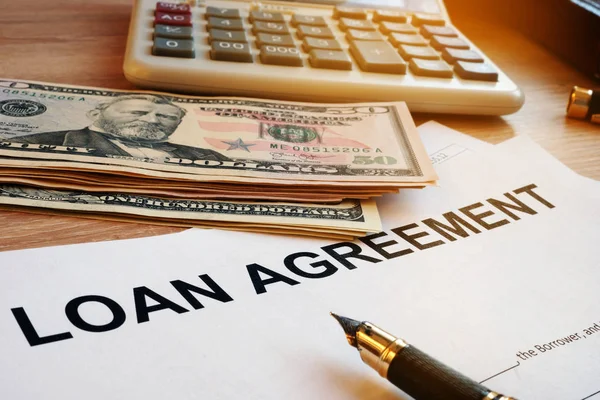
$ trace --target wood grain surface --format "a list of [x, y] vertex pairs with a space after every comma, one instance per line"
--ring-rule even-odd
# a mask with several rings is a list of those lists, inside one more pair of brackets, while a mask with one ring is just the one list
[[[600, 126], [565, 118], [565, 106], [572, 85], [593, 87], [593, 82], [526, 37], [501, 25], [472, 15], [467, 11], [449, 9], [453, 23], [506, 72], [526, 92], [525, 106], [517, 113], [503, 117], [481, 117], [450, 115], [414, 114], [417, 124], [434, 119], [445, 125], [491, 143], [498, 143], [516, 135], [528, 135], [552, 154], [575, 171], [585, 176], [600, 180]], [[123, 76], [122, 67], [132, 2], [126, 0], [55, 0], [51, 1], [27, 0], [12, 1], [0, 0], [0, 77], [122, 89], [134, 88]], [[174, 228], [4, 211], [0, 211], [0, 251], [65, 244], [149, 236], [178, 232], [182, 228]]]

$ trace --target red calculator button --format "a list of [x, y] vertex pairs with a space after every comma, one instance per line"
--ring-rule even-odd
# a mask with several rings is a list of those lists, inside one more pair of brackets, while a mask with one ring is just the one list
[[191, 15], [181, 14], [175, 14], [159, 12], [155, 12], [155, 24], [160, 24], [182, 26], [192, 26]]
[[162, 2], [157, 2], [156, 7], [156, 12], [161, 12], [179, 14], [191, 14], [191, 8], [189, 4], [174, 3]]

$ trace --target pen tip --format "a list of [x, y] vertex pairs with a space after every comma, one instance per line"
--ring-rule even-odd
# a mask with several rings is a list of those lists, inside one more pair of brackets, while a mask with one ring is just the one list
[[357, 347], [356, 333], [359, 326], [360, 326], [361, 322], [345, 317], [336, 314], [330, 311], [331, 316], [336, 319], [344, 331], [347, 340], [350, 345], [354, 347]]

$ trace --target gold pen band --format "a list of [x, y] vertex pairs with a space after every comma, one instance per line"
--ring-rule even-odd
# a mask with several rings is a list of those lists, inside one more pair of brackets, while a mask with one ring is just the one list
[[385, 331], [367, 322], [361, 325], [356, 334], [357, 347], [362, 360], [378, 372], [382, 377], [387, 378], [387, 373], [390, 363], [398, 353], [408, 345], [403, 339], [397, 338]]
[[487, 396], [486, 396], [481, 400], [516, 400], [515, 398], [504, 396], [498, 393], [492, 391], [490, 392], [489, 392]]

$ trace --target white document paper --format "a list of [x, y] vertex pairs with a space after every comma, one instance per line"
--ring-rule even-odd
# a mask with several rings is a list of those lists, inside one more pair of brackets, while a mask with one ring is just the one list
[[[0, 399], [8, 399], [318, 399], [408, 399], [361, 361], [328, 311], [362, 320], [369, 320], [496, 391], [523, 399], [580, 400], [600, 396], [600, 293], [600, 212], [597, 183], [578, 177], [524, 137], [494, 147], [484, 144], [432, 123], [420, 128], [430, 152], [444, 159], [436, 162], [441, 186], [387, 196], [379, 202], [385, 229], [379, 238], [371, 237], [371, 248], [361, 241], [349, 243], [234, 232], [192, 230], [167, 236], [0, 253]], [[451, 211], [480, 233], [465, 228], [465, 237], [446, 231], [444, 236], [429, 226], [445, 222]], [[213, 293], [212, 298], [189, 291], [188, 283]], [[521, 210], [502, 208], [501, 203], [521, 202]], [[334, 256], [354, 251], [363, 259]], [[387, 260], [383, 253], [406, 253]], [[249, 271], [257, 272], [254, 285]]]

